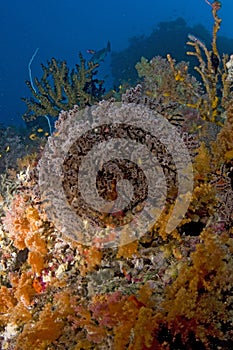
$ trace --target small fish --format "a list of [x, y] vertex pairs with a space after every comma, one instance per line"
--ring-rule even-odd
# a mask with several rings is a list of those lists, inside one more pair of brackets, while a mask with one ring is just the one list
[[200, 40], [198, 38], [191, 34], [188, 34], [188, 39], [194, 42], [198, 42]]
[[104, 48], [98, 51], [94, 52], [94, 53], [90, 60], [91, 61], [95, 64], [99, 64], [100, 62], [104, 61], [105, 58], [109, 51], [110, 53], [111, 49], [111, 45], [109, 41], [108, 40], [106, 48]]
[[93, 55], [97, 52], [96, 51], [91, 49], [89, 49], [85, 51], [88, 52], [86, 53]]
[[36, 140], [40, 139], [44, 137], [48, 137], [50, 135], [47, 131], [40, 127], [38, 127], [33, 129], [31, 134], [29, 136], [30, 140]]
[[0, 158], [2, 158], [5, 151], [6, 154], [7, 153], [11, 151], [9, 150], [11, 150], [9, 145], [7, 145], [4, 149], [4, 151], [1, 155], [0, 153]]
[[168, 117], [169, 122], [173, 125], [179, 127], [177, 126], [181, 126], [184, 121], [184, 116], [181, 114], [177, 113], [177, 114], [172, 115]]
[[30, 134], [29, 138], [32, 140], [36, 140], [38, 138], [36, 134], [35, 133], [31, 133], [33, 134]]
[[[10, 151], [10, 146], [8, 145], [4, 148], [4, 152], [7, 153]], [[0, 154], [0, 158], [4, 157], [3, 156], [3, 154]]]
[[195, 36], [191, 34], [188, 34], [188, 39], [192, 42], [196, 43], [198, 45], [203, 49], [205, 50], [206, 48], [205, 44], [200, 39]]

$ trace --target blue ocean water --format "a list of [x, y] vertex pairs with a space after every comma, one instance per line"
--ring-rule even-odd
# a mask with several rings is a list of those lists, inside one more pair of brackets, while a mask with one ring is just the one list
[[[87, 50], [98, 50], [106, 46], [108, 39], [111, 43], [112, 51], [119, 51], [127, 47], [129, 38], [143, 34], [149, 35], [159, 22], [173, 20], [181, 16], [190, 25], [201, 23], [211, 31], [212, 18], [210, 9], [205, 0], [196, 0], [192, 1], [182, 0], [178, 1], [166, 0], [120, 0], [116, 1], [98, 0], [81, 1], [75, 0], [46, 0], [34, 1], [24, 0], [20, 1], [14, 0], [2, 1], [0, 3], [1, 48], [0, 63], [0, 122], [9, 125], [23, 123], [22, 115], [25, 111], [25, 105], [19, 98], [24, 97], [30, 97], [30, 93], [24, 81], [29, 79], [28, 64], [35, 50], [40, 48], [31, 66], [33, 77], [41, 77], [42, 71], [40, 65], [53, 57], [60, 60], [66, 60], [72, 68], [78, 61], [78, 53], [82, 52], [88, 60]], [[223, 21], [220, 34], [233, 39], [232, 19], [231, 15], [233, 8], [233, 0], [223, 0], [219, 14]], [[100, 72], [106, 80], [107, 87], [111, 88], [111, 57], [110, 54], [100, 68]]]

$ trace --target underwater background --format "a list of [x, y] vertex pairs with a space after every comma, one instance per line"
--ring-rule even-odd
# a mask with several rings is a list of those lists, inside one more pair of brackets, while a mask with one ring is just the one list
[[[24, 81], [29, 79], [28, 64], [35, 50], [39, 47], [39, 51], [32, 65], [32, 73], [34, 77], [40, 77], [42, 73], [40, 65], [53, 57], [62, 60], [66, 60], [72, 68], [78, 61], [78, 53], [81, 52], [88, 59], [87, 49], [99, 50], [104, 47], [109, 39], [111, 46], [112, 52], [118, 52], [126, 48], [129, 44], [129, 39], [135, 36], [150, 35], [157, 27], [160, 22], [174, 20], [181, 17], [186, 21], [187, 25], [202, 24], [207, 30], [211, 32], [211, 18], [205, 16], [206, 4], [203, 0], [187, 1], [157, 0], [135, 1], [131, 0], [112, 2], [105, 0], [89, 0], [87, 4], [77, 1], [52, 0], [48, 2], [44, 0], [34, 1], [25, 0], [20, 2], [13, 0], [0, 2], [1, 23], [0, 92], [0, 122], [9, 125], [22, 123], [21, 117], [25, 110], [25, 106], [20, 99], [30, 95]], [[232, 0], [224, 0], [224, 7], [219, 11], [224, 19], [221, 27], [220, 35], [233, 39], [233, 33], [231, 20]], [[101, 65], [102, 79], [107, 76], [107, 88], [112, 88], [111, 59], [110, 55]], [[159, 53], [162, 48], [160, 43], [150, 42], [151, 47]], [[186, 51], [184, 42], [184, 47], [177, 49], [176, 55]], [[175, 43], [179, 38], [171, 38]]]
[[0, 350], [233, 350], [233, 61], [232, 0], [160, 1], [69, 1], [25, 1], [0, 2], [1, 30], [0, 84]]

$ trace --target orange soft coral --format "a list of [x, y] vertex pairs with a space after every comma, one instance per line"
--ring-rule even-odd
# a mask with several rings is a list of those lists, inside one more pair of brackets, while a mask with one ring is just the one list
[[225, 324], [231, 320], [231, 316], [229, 311], [231, 307], [231, 301], [226, 299], [224, 295], [226, 290], [230, 290], [233, 284], [232, 269], [232, 260], [230, 248], [233, 239], [228, 237], [227, 244], [224, 244], [225, 236], [220, 237], [214, 233], [211, 229], [207, 229], [200, 235], [203, 241], [197, 245], [195, 253], [191, 253], [192, 263], [185, 263], [174, 283], [167, 289], [165, 300], [162, 304], [164, 311], [163, 321], [167, 322], [167, 327], [174, 336], [180, 335], [184, 344], [189, 344], [190, 336], [193, 334], [196, 340], [201, 340], [208, 350], [209, 348], [210, 337], [224, 339], [221, 323]]
[[40, 273], [44, 266], [44, 258], [47, 252], [47, 249], [45, 239], [43, 236], [43, 222], [40, 217], [38, 209], [31, 204], [28, 196], [24, 195], [16, 195], [12, 202], [10, 209], [6, 210], [5, 217], [3, 220], [5, 228], [13, 242], [14, 246], [20, 250], [28, 248], [29, 252], [28, 259], [28, 263], [31, 265], [32, 271], [38, 274]]

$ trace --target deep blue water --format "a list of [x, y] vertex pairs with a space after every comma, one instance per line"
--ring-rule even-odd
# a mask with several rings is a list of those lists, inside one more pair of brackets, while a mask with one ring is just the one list
[[[0, 122], [7, 125], [22, 123], [22, 114], [26, 110], [25, 105], [19, 98], [31, 95], [24, 81], [29, 79], [28, 70], [28, 64], [37, 47], [39, 50], [32, 64], [32, 72], [33, 76], [41, 77], [41, 64], [54, 57], [61, 60], [66, 60], [71, 67], [78, 62], [78, 54], [80, 50], [88, 58], [86, 50], [91, 49], [98, 50], [105, 46], [109, 39], [113, 51], [120, 51], [127, 46], [129, 37], [144, 34], [148, 35], [156, 26], [161, 21], [176, 19], [178, 17], [183, 17], [189, 25], [200, 23], [204, 24], [207, 29], [211, 30], [212, 19], [210, 9], [204, 0], [181, 0], [177, 1], [167, 0], [107, 0], [89, 0], [85, 1], [73, 0], [20, 0], [5, 1], [0, 0], [1, 30], [0, 83]], [[223, 0], [222, 9], [218, 12], [223, 21], [221, 28], [221, 34], [233, 39], [232, 13], [233, 5], [233, 0]], [[101, 66], [100, 73], [104, 76], [108, 75], [107, 84], [111, 86], [110, 55]]]

